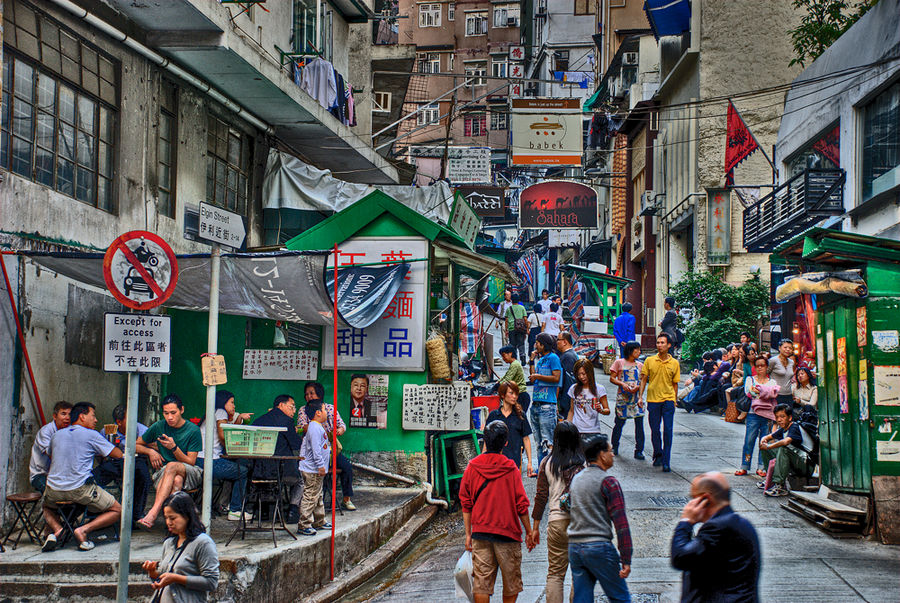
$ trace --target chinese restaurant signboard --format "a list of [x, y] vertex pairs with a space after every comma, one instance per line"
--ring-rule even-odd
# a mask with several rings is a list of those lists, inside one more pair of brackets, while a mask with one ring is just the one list
[[[347, 326], [338, 328], [337, 339], [338, 366], [343, 370], [421, 371], [425, 369], [424, 349], [426, 316], [426, 291], [428, 262], [419, 261], [409, 263], [410, 268], [400, 288], [378, 321], [362, 330]], [[339, 267], [380, 262], [395, 262], [399, 260], [411, 260], [428, 257], [428, 241], [419, 237], [360, 237], [347, 240], [339, 245]], [[332, 327], [326, 327], [322, 357], [322, 368], [333, 369], [333, 344], [334, 336]], [[333, 254], [328, 262], [328, 270], [333, 270]]]
[[449, 222], [450, 228], [465, 241], [468, 248], [474, 250], [474, 246], [477, 235], [481, 227], [481, 220], [477, 214], [458, 191], [454, 196], [454, 201]]
[[731, 262], [731, 202], [729, 189], [719, 189], [707, 188], [707, 265], [712, 266], [728, 266]]
[[503, 217], [505, 214], [505, 189], [500, 187], [474, 186], [467, 186], [463, 187], [459, 187], [455, 190], [462, 196], [478, 216], [485, 217]]
[[596, 191], [588, 186], [575, 182], [551, 180], [532, 185], [522, 190], [519, 202], [519, 227], [537, 229], [592, 229], [598, 227], [598, 203]]
[[539, 99], [513, 98], [512, 103], [511, 131], [512, 137], [510, 165], [581, 166], [583, 146], [582, 119], [580, 99]]

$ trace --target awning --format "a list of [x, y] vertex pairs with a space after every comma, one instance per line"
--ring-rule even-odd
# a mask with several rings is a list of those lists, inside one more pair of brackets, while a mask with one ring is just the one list
[[613, 285], [617, 285], [625, 287], [633, 283], [633, 279], [630, 279], [590, 269], [586, 267], [574, 264], [563, 264], [558, 266], [558, 270], [567, 273], [572, 273], [580, 279], [591, 280]]
[[690, 29], [691, 9], [689, 0], [646, 0], [643, 7], [656, 40], [664, 36], [679, 35]]
[[[219, 313], [315, 325], [332, 325], [333, 298], [325, 281], [326, 262], [330, 251], [278, 251], [278, 252], [221, 254]], [[409, 268], [409, 263], [388, 267], [339, 267], [339, 317], [347, 325], [357, 328], [366, 328], [381, 316], [398, 290]], [[176, 288], [164, 307], [197, 311], [208, 311], [210, 284], [210, 254], [193, 254], [177, 256], [179, 272]], [[21, 252], [41, 266], [87, 285], [106, 290], [103, 274], [103, 253], [61, 253]]]
[[518, 284], [519, 280], [509, 265], [494, 259], [485, 257], [464, 248], [449, 244], [439, 240], [434, 240], [433, 245], [452, 262], [486, 275], [496, 276], [504, 279], [509, 283]]

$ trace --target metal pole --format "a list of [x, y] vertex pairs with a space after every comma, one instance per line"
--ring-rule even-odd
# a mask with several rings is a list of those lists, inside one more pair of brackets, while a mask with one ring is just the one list
[[[211, 519], [213, 480], [213, 462], [212, 455], [216, 427], [215, 414], [215, 407], [216, 385], [207, 386], [204, 443], [204, 469], [203, 474], [202, 523], [209, 528]], [[213, 244], [211, 253], [210, 290], [208, 336], [207, 352], [214, 355], [217, 351], [219, 300], [220, 250], [219, 245]]]
[[332, 430], [332, 461], [331, 465], [332, 481], [331, 491], [332, 495], [332, 521], [330, 547], [330, 579], [334, 581], [335, 555], [336, 513], [336, 468], [337, 444], [336, 435], [337, 423], [336, 419], [338, 400], [338, 353], [337, 341], [338, 319], [338, 266], [339, 250], [336, 242], [334, 246], [333, 297], [333, 395]]
[[117, 590], [116, 603], [127, 603], [128, 597], [128, 581], [130, 565], [130, 552], [132, 532], [134, 489], [134, 474], [135, 470], [139, 381], [140, 377], [139, 373], [128, 373], [125, 446], [123, 465], [122, 488], [122, 511], [121, 516]]

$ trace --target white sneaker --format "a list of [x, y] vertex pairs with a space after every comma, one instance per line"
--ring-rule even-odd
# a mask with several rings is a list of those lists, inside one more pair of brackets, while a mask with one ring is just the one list
[[[228, 513], [227, 518], [228, 521], [241, 521], [241, 511], [232, 511]], [[244, 521], [251, 521], [253, 516], [251, 513], [245, 512], [244, 511], [243, 516]]]

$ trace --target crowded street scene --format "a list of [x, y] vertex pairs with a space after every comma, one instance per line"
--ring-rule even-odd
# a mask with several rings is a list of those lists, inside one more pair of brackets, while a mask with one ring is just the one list
[[0, 603], [490, 603], [900, 603], [900, 0], [532, 0], [165, 0], [0, 0], [0, 272]]

